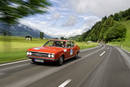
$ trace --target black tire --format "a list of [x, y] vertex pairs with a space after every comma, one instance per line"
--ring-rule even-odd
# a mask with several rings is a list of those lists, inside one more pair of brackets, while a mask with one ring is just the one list
[[61, 66], [64, 62], [64, 57], [62, 56], [58, 59], [57, 64], [59, 66]]
[[79, 58], [79, 52], [77, 52], [74, 58], [76, 59]]
[[32, 61], [33, 64], [38, 63], [34, 61], [35, 60], [33, 58]]

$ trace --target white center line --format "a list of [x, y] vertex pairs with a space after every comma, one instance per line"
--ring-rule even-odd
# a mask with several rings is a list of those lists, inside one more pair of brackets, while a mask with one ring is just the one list
[[103, 51], [100, 55], [101, 56], [103, 56], [106, 52], [107, 51]]
[[57, 87], [64, 87], [73, 80], [69, 79], [67, 80]]

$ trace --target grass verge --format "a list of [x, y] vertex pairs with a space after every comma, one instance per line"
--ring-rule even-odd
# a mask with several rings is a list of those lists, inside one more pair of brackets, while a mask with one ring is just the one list
[[98, 43], [90, 42], [92, 43], [82, 42], [76, 42], [76, 43], [80, 48], [81, 50], [84, 49], [95, 47], [99, 44]]
[[122, 48], [125, 50], [128, 50], [126, 51], [130, 52], [130, 46], [126, 45], [126, 43], [124, 42], [120, 43], [122, 42], [111, 42], [107, 45], [116, 46]]

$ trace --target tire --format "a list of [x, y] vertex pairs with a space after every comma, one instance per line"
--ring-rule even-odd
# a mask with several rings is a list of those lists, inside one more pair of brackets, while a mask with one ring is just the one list
[[64, 63], [64, 57], [62, 55], [57, 62], [57, 65], [60, 66]]
[[79, 58], [79, 53], [78, 51], [74, 58], [76, 59]]
[[38, 63], [34, 61], [34, 59], [32, 59], [32, 63], [34, 64]]

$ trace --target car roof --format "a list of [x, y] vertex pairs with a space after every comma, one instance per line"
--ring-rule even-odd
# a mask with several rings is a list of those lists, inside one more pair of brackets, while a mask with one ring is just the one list
[[62, 41], [67, 42], [71, 40], [65, 40], [53, 39], [49, 40], [52, 41]]

